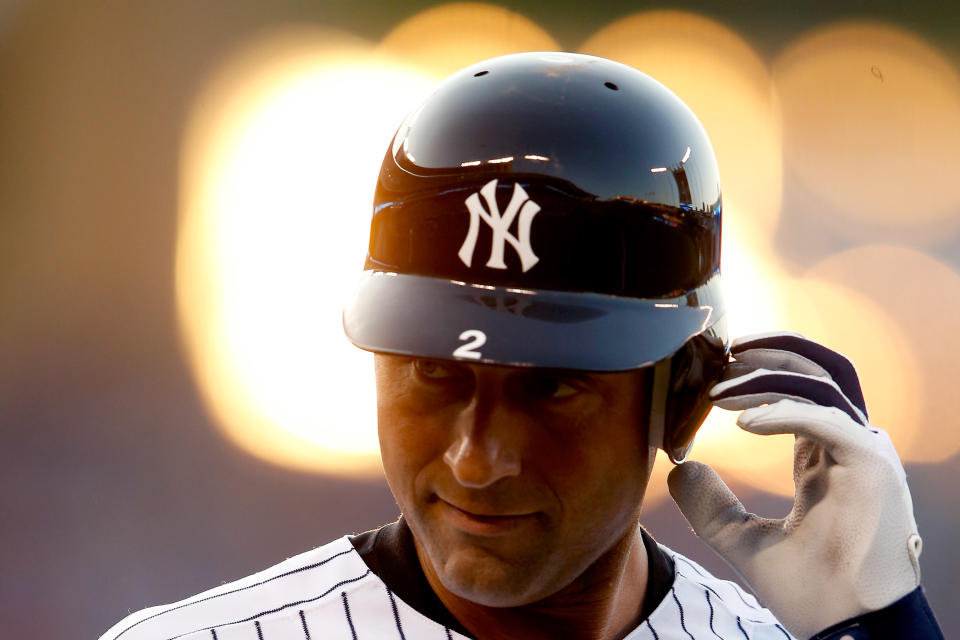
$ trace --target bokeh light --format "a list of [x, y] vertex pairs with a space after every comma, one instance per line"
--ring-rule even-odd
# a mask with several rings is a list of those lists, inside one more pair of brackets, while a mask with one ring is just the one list
[[445, 4], [420, 12], [394, 27], [380, 42], [381, 50], [441, 79], [462, 68], [482, 60], [506, 54], [527, 51], [555, 51], [560, 47], [547, 32], [524, 16], [501, 7], [480, 3], [465, 2]]
[[[779, 216], [782, 186], [782, 169], [780, 107], [767, 66], [747, 42], [729, 28], [701, 15], [680, 11], [650, 11], [625, 17], [601, 29], [580, 46], [582, 52], [618, 60], [647, 73], [675, 92], [694, 112], [704, 126], [714, 147], [720, 170], [725, 207], [724, 232], [734, 231], [745, 248], [763, 247], [770, 243]], [[740, 207], [734, 212], [725, 206], [731, 199]]]
[[895, 242], [930, 243], [949, 238], [960, 225], [960, 189], [956, 189], [956, 176], [960, 174], [960, 156], [954, 150], [960, 147], [960, 75], [938, 51], [915, 35], [893, 26], [859, 22], [829, 26], [801, 37], [778, 56], [774, 64], [774, 76], [783, 104], [785, 166], [809, 193], [809, 202], [794, 202], [794, 207], [843, 237], [862, 243], [884, 239]]
[[337, 33], [296, 31], [274, 34], [249, 48], [222, 72], [198, 103], [186, 139], [182, 179], [182, 215], [177, 257], [177, 293], [186, 342], [205, 399], [229, 436], [250, 452], [296, 468], [351, 474], [375, 473], [379, 469], [371, 356], [351, 347], [342, 334], [341, 313], [365, 254], [370, 204], [382, 153], [405, 110], [433, 86], [424, 76], [372, 52], [371, 45]]
[[654, 508], [662, 501], [669, 498], [669, 491], [667, 483], [667, 476], [674, 465], [663, 451], [658, 449], [656, 455], [652, 472], [644, 495], [643, 506], [646, 510]]
[[[919, 371], [908, 376], [889, 363], [885, 366], [864, 366], [857, 360], [864, 379], [887, 380], [884, 393], [893, 393], [897, 385], [914, 381], [903, 409], [884, 418], [878, 413], [870, 417], [891, 433], [904, 432], [916, 434], [904, 442], [894, 441], [903, 459], [922, 461], [938, 461], [946, 459], [960, 451], [960, 417], [957, 413], [955, 398], [957, 384], [960, 379], [960, 274], [932, 257], [909, 248], [886, 245], [872, 245], [852, 249], [826, 258], [807, 272], [809, 277], [842, 284], [870, 298], [880, 310], [898, 324], [907, 351], [917, 363]], [[898, 346], [876, 340], [873, 347], [879, 354]], [[872, 317], [862, 319], [863, 331], [871, 331]], [[863, 360], [870, 363], [870, 355], [864, 354]], [[867, 396], [872, 403], [881, 399]]]
[[731, 336], [741, 336], [754, 333], [777, 330], [782, 327], [784, 296], [790, 295], [781, 287], [786, 275], [779, 267], [776, 258], [767, 246], [751, 246], [743, 240], [739, 228], [726, 225], [728, 216], [734, 218], [741, 214], [739, 205], [724, 195], [724, 226], [721, 243], [721, 267], [727, 315], [728, 330]]

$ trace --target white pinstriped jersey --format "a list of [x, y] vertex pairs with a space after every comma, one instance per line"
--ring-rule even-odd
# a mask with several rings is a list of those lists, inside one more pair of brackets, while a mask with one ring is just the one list
[[[421, 639], [460, 640], [465, 637], [422, 615], [393, 594], [376, 574], [372, 573], [346, 536], [326, 545], [287, 560], [271, 568], [170, 605], [146, 609], [126, 617], [101, 636], [101, 640], [417, 640]], [[696, 563], [660, 545], [674, 559], [675, 573], [671, 591], [642, 624], [625, 637], [629, 640], [793, 640], [771, 614], [734, 583], [715, 578]]]

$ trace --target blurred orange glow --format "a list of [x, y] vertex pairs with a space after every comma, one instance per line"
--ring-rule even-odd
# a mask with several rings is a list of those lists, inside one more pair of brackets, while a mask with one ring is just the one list
[[198, 102], [184, 144], [180, 233], [177, 250], [177, 294], [185, 339], [204, 398], [229, 437], [250, 452], [291, 467], [349, 474], [376, 473], [379, 466], [371, 358], [348, 344], [342, 334], [341, 311], [365, 252], [373, 187], [384, 150], [404, 112], [432, 87], [430, 80], [373, 52], [370, 45], [334, 32], [300, 31], [277, 33], [251, 47], [222, 71]]
[[663, 451], [658, 449], [652, 473], [648, 483], [644, 498], [643, 504], [645, 508], [651, 508], [656, 507], [663, 499], [669, 499], [669, 491], [667, 483], [667, 476], [669, 472], [674, 466], [667, 456]]
[[812, 194], [811, 202], [796, 204], [836, 232], [861, 243], [885, 239], [897, 242], [936, 242], [952, 235], [960, 224], [960, 190], [955, 187], [960, 170], [960, 98], [960, 78], [951, 64], [934, 48], [909, 32], [891, 26], [859, 22], [830, 26], [800, 38], [777, 58], [773, 71], [783, 104], [785, 164]]
[[751, 246], [743, 241], [740, 227], [728, 228], [726, 219], [739, 217], [741, 210], [737, 203], [724, 195], [724, 227], [722, 237], [722, 270], [727, 316], [728, 329], [731, 336], [740, 336], [753, 333], [778, 330], [783, 327], [783, 315], [784, 295], [789, 295], [789, 291], [784, 290], [781, 283], [786, 276], [779, 267], [771, 248], [766, 245]]
[[741, 207], [734, 212], [725, 206], [724, 231], [735, 231], [745, 249], [764, 246], [771, 242], [780, 212], [782, 177], [780, 108], [767, 67], [746, 41], [727, 27], [700, 15], [679, 11], [652, 11], [628, 16], [605, 27], [588, 39], [580, 48], [581, 52], [615, 59], [647, 73], [671, 89], [692, 109], [706, 129], [714, 147], [720, 170], [725, 204], [732, 199]]
[[710, 465], [729, 483], [737, 482], [785, 496], [792, 496], [794, 492], [792, 473], [793, 463], [793, 435], [758, 436], [744, 431], [735, 424], [740, 412], [713, 408], [708, 416], [699, 434], [690, 457]]
[[[870, 297], [900, 328], [902, 338], [911, 356], [919, 365], [919, 374], [908, 375], [889, 364], [884, 368], [864, 366], [857, 360], [864, 380], [886, 378], [886, 392], [893, 392], [899, 382], [915, 381], [917, 387], [909, 388], [905, 406], [895, 414], [881, 416], [882, 403], [876, 405], [870, 417], [893, 435], [901, 431], [914, 434], [903, 443], [894, 438], [902, 458], [916, 461], [942, 461], [960, 451], [960, 418], [956, 406], [957, 385], [960, 380], [960, 274], [925, 254], [903, 247], [874, 245], [852, 249], [827, 258], [810, 270], [808, 275], [826, 281], [840, 283]], [[878, 354], [901, 348], [884, 341], [874, 341], [873, 348]], [[868, 409], [882, 399], [867, 394]], [[873, 318], [864, 318], [863, 331], [870, 331]], [[871, 357], [865, 353], [862, 359], [869, 363]]]
[[421, 12], [394, 27], [380, 43], [381, 50], [441, 79], [466, 66], [482, 60], [506, 54], [527, 51], [555, 51], [559, 46], [548, 33], [525, 17], [503, 8], [489, 4], [464, 2], [445, 4]]

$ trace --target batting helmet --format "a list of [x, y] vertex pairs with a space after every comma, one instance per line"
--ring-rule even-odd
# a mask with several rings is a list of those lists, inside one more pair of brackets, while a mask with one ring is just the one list
[[402, 123], [385, 155], [376, 189], [365, 275], [354, 299], [344, 312], [345, 333], [356, 346], [376, 352], [509, 365], [597, 371], [618, 371], [652, 366], [650, 442], [665, 449], [674, 461], [682, 460], [710, 405], [705, 394], [726, 361], [727, 340], [720, 284], [721, 189], [715, 158], [706, 133], [690, 109], [662, 84], [629, 67], [606, 59], [566, 53], [524, 53], [495, 58], [470, 66], [449, 77]]

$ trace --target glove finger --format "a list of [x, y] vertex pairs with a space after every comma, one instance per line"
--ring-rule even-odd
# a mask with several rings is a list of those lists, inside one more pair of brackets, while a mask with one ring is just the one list
[[764, 369], [760, 369], [718, 383], [710, 390], [710, 399], [719, 407], [732, 410], [740, 410], [765, 404], [772, 404], [782, 399], [787, 399], [839, 409], [861, 425], [867, 425], [867, 419], [845, 395], [834, 381], [828, 378], [786, 371], [772, 371]]
[[759, 533], [779, 530], [778, 521], [765, 519], [747, 511], [742, 503], [712, 468], [705, 464], [694, 461], [688, 461], [674, 467], [668, 475], [668, 484], [671, 495], [695, 533], [737, 567], [738, 559], [750, 557], [761, 541]]
[[[798, 334], [789, 332], [775, 332], [745, 336], [734, 340], [731, 346], [731, 353], [736, 359], [747, 358], [759, 366], [770, 369], [778, 369], [785, 364], [789, 370], [805, 373], [812, 373], [816, 370], [826, 372], [842, 391], [866, 418], [868, 414], [856, 370], [852, 362], [845, 356]], [[790, 352], [797, 357], [791, 358], [770, 352]], [[775, 366], [762, 365], [763, 360]], [[750, 351], [761, 352], [748, 355]]]
[[803, 356], [790, 351], [775, 349], [755, 348], [738, 352], [734, 362], [744, 364], [756, 369], [762, 368], [774, 371], [788, 371], [826, 378], [830, 378], [830, 373], [817, 363]]
[[848, 465], [864, 457], [866, 450], [875, 450], [875, 429], [871, 427], [865, 428], [842, 411], [835, 408], [797, 402], [785, 398], [775, 403], [746, 410], [739, 416], [737, 423], [743, 430], [760, 435], [792, 434], [798, 437], [804, 437], [823, 447], [839, 464]]

